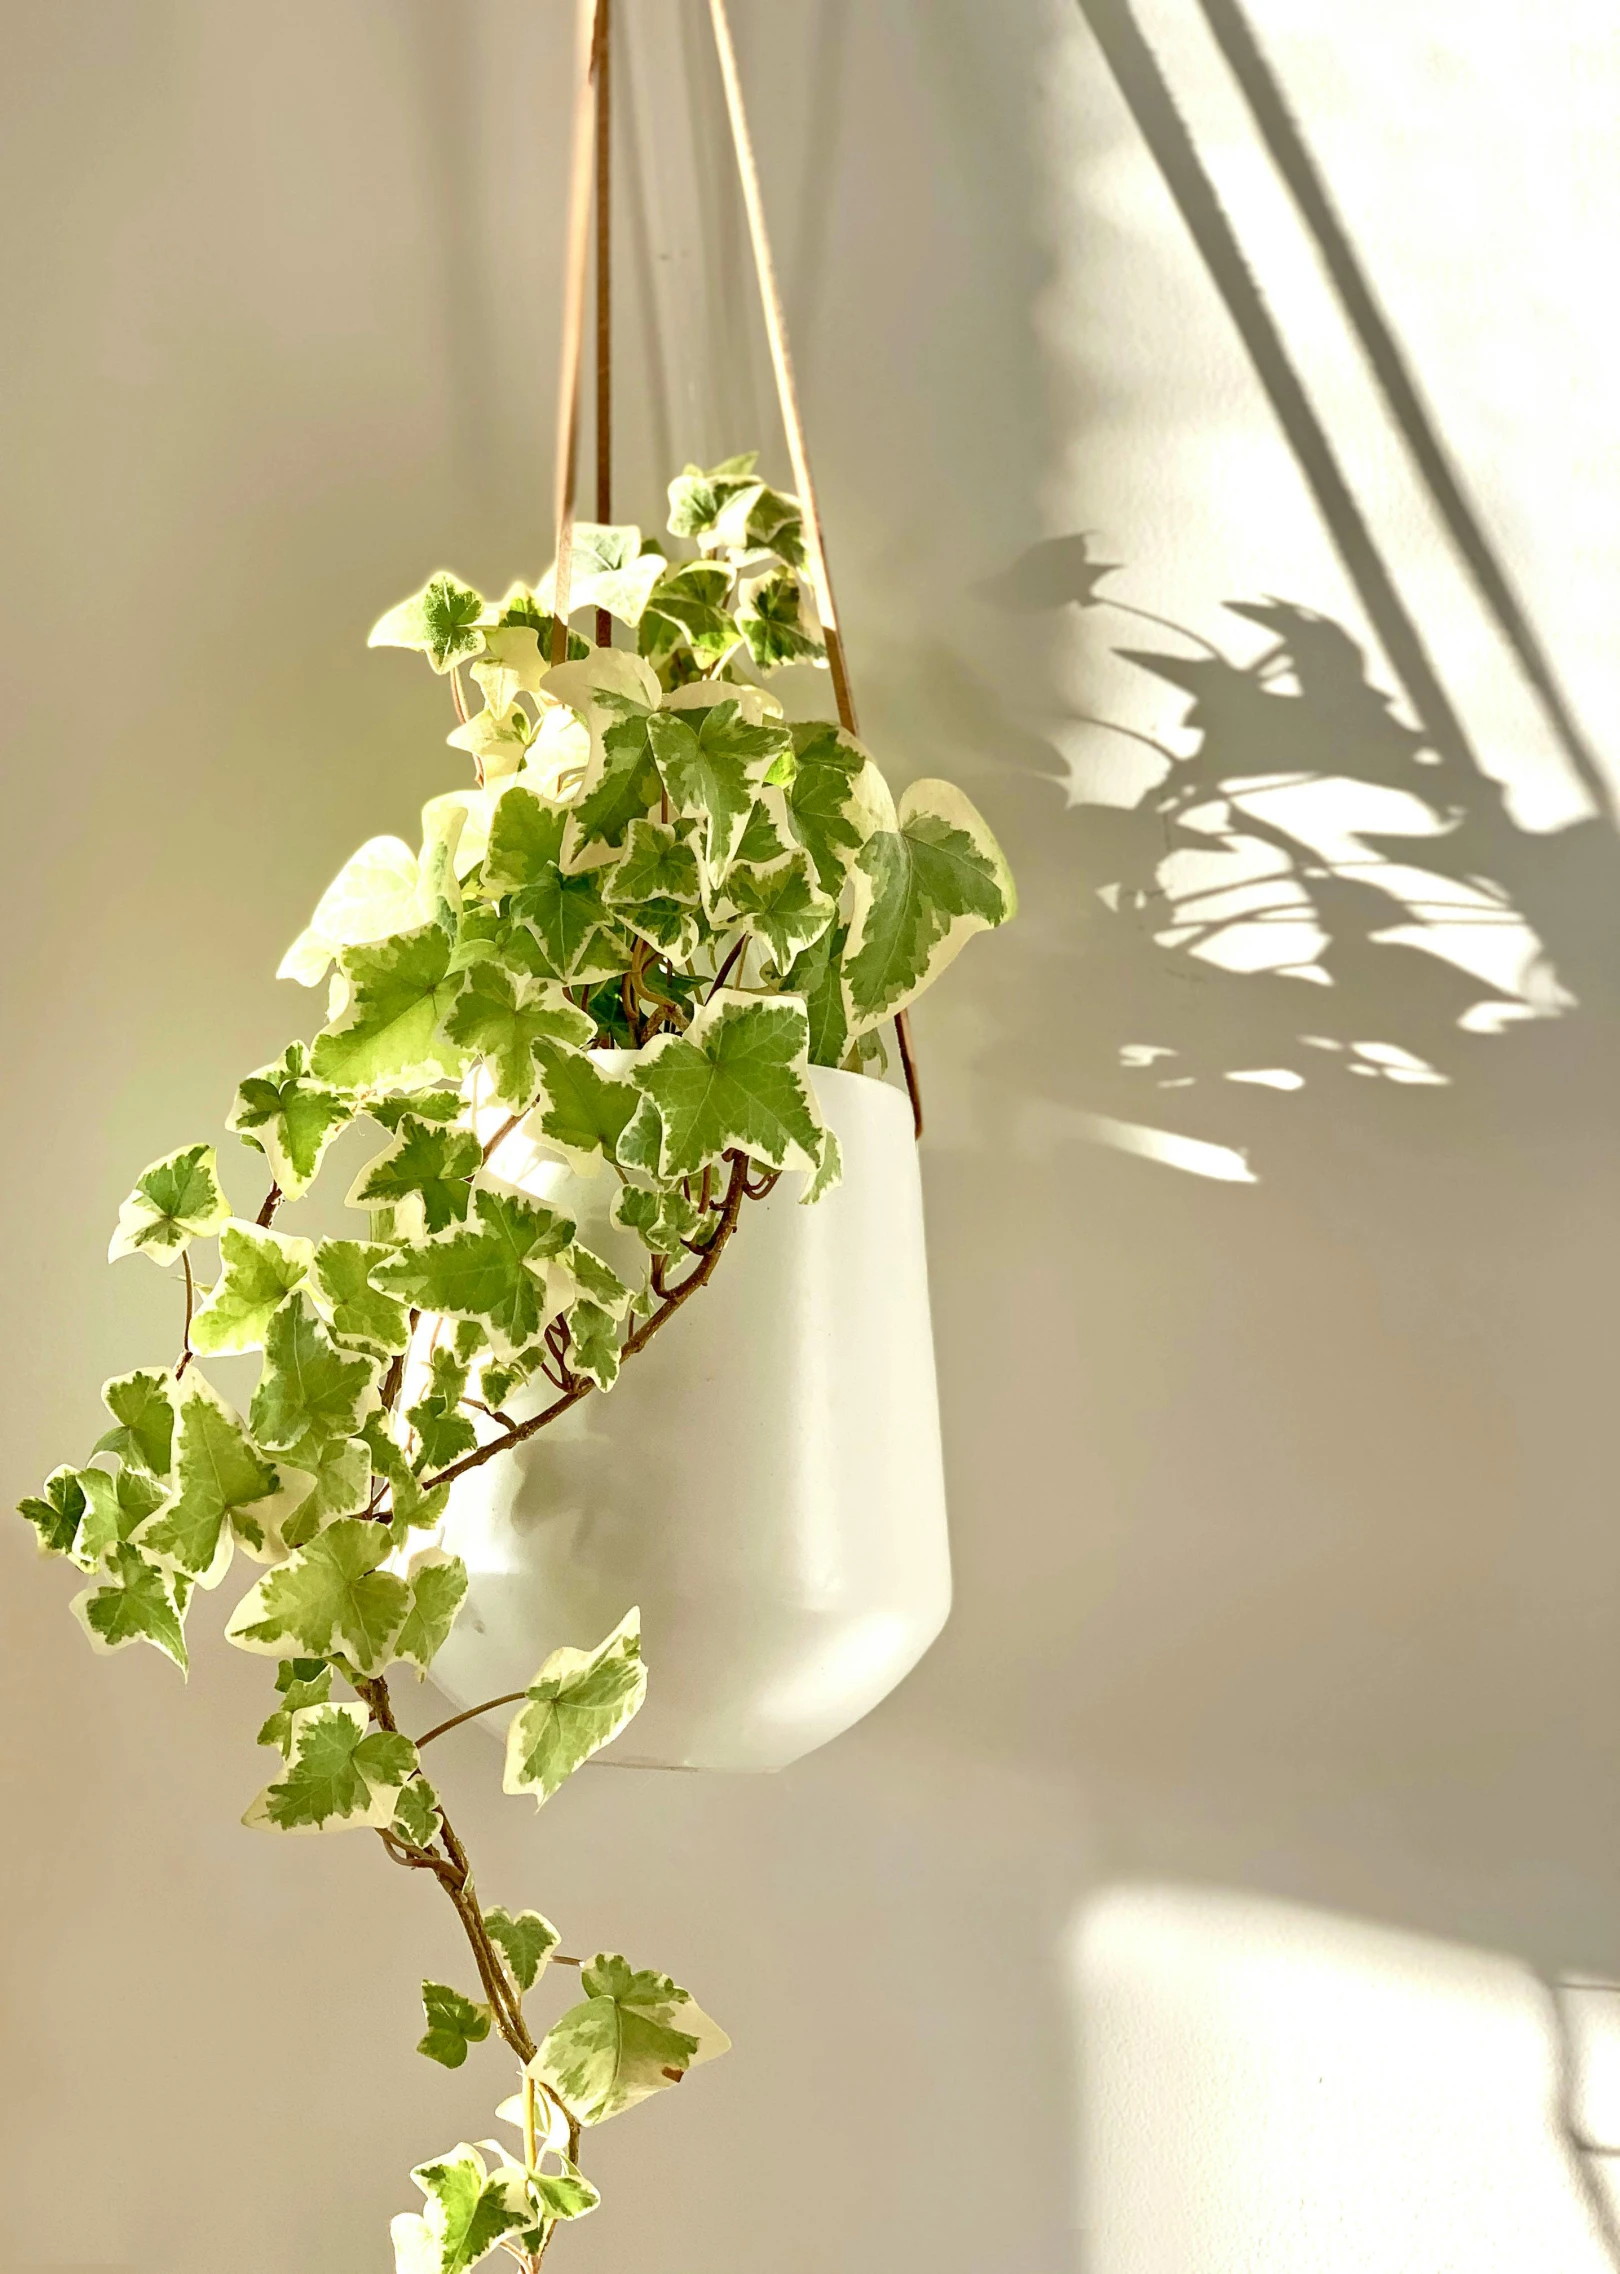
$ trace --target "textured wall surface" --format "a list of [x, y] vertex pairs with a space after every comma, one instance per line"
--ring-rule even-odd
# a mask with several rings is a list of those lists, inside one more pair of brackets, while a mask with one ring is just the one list
[[[1217, 0], [735, 0], [867, 737], [892, 774], [960, 778], [1001, 833], [1024, 891], [1018, 931], [971, 951], [917, 1018], [932, 1119], [926, 1173], [959, 1600], [942, 1642], [867, 1725], [774, 1781], [588, 1774], [540, 1821], [499, 1797], [486, 1736], [446, 1739], [440, 1769], [491, 1884], [689, 1981], [737, 2040], [728, 2060], [592, 2143], [609, 2208], [558, 2249], [591, 2268], [1042, 2274], [1511, 2274], [1605, 2266], [1586, 2179], [1551, 2128], [1556, 2051], [1532, 1968], [1620, 1972], [1614, 1323], [1620, 850], [1614, 828], [1620, 477], [1612, 447], [1615, 33], [1608, 9], [1432, 6], [1252, 5], [1269, 72]], [[141, 0], [3, 0], [4, 416], [6, 1223], [5, 1498], [89, 1442], [100, 1380], [173, 1341], [168, 1283], [100, 1257], [133, 1168], [220, 1121], [234, 1086], [309, 1010], [269, 975], [341, 858], [456, 777], [426, 675], [362, 645], [371, 618], [441, 561], [486, 585], [544, 564], [568, 14], [559, 0]], [[187, 1692], [150, 1653], [93, 1661], [20, 1525], [1, 1530], [1, 2267], [381, 2271], [409, 2162], [488, 2127], [494, 2056], [451, 2076], [415, 2059], [417, 1978], [454, 1962], [447, 1914], [361, 1840], [271, 1843], [244, 1833], [264, 1670], [202, 1639]], [[622, 509], [655, 521], [655, 475], [776, 435], [699, 0], [625, 0]]]

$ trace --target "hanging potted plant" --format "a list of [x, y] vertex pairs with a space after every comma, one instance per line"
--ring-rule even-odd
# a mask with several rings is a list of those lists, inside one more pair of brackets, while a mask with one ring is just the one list
[[[453, 2068], [493, 2032], [521, 2064], [508, 2145], [465, 2143], [415, 2169], [424, 2204], [393, 2222], [400, 2274], [458, 2274], [499, 2248], [534, 2270], [558, 2227], [597, 2204], [581, 2162], [582, 2132], [672, 2084], [727, 2043], [683, 1988], [612, 1953], [571, 1959], [539, 1910], [487, 1904], [422, 1755], [455, 1721], [506, 1703], [505, 1790], [545, 1803], [642, 1708], [641, 1617], [670, 1668], [670, 1706], [638, 1757], [770, 1767], [855, 1720], [925, 1648], [949, 1600], [912, 1123], [905, 1092], [883, 1080], [885, 1030], [971, 936], [1014, 913], [1012, 881], [987, 826], [957, 789], [922, 781], [896, 800], [856, 735], [795, 409], [796, 495], [764, 483], [749, 456], [671, 483], [668, 545], [572, 516], [575, 320], [558, 558], [550, 578], [492, 601], [444, 572], [377, 624], [372, 643], [418, 650], [452, 690], [469, 782], [428, 802], [419, 847], [377, 837], [349, 861], [282, 963], [286, 976], [328, 990], [325, 1022], [241, 1082], [225, 1125], [265, 1160], [269, 1185], [252, 1214], [234, 1208], [212, 1144], [192, 1141], [143, 1170], [122, 1207], [110, 1250], [178, 1272], [180, 1352], [107, 1382], [108, 1433], [20, 1505], [43, 1551], [81, 1574], [73, 1608], [98, 1652], [148, 1643], [184, 1671], [195, 1599], [258, 1567], [224, 1619], [230, 1641], [276, 1662], [267, 1780], [244, 1821], [272, 1833], [370, 1829], [393, 1862], [439, 1883], [465, 1931], [476, 1984], [423, 1983], [423, 2054]], [[295, 1219], [340, 1134], [364, 1124], [378, 1143], [351, 1186], [353, 1236], [306, 1236]], [[840, 719], [789, 722], [768, 681], [783, 664], [829, 662]], [[464, 1710], [411, 1736], [390, 1687], [401, 1667], [441, 1680]], [[562, 1967], [578, 1969], [580, 1995], [537, 2037], [525, 2002]], [[208, 1379], [209, 1360], [256, 1352], [263, 1362], [244, 1411]], [[582, 55], [602, 59], [589, 6]], [[473, 1700], [493, 1671], [511, 1694]], [[596, 608], [594, 645], [569, 619]]]

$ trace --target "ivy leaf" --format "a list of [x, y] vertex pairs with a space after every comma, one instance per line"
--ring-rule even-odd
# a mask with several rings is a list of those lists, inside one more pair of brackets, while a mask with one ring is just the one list
[[863, 786], [871, 762], [858, 743], [829, 721], [797, 722], [791, 729], [795, 759], [794, 772], [785, 792], [790, 826], [815, 863], [821, 889], [836, 899], [855, 857], [877, 821]]
[[498, 1948], [516, 1986], [523, 1994], [532, 1989], [550, 1954], [560, 1939], [558, 1931], [541, 1913], [528, 1908], [514, 1915], [499, 1906], [483, 1913], [485, 1930]]
[[325, 1312], [334, 1341], [383, 1361], [405, 1349], [410, 1335], [405, 1307], [371, 1287], [370, 1274], [394, 1251], [384, 1244], [325, 1239], [315, 1248], [311, 1282], [315, 1300]]
[[566, 1252], [565, 1260], [573, 1274], [583, 1296], [617, 1320], [623, 1320], [633, 1302], [633, 1291], [606, 1262], [589, 1248], [577, 1243]]
[[371, 1675], [384, 1667], [412, 1606], [411, 1590], [405, 1581], [378, 1567], [393, 1550], [388, 1526], [360, 1518], [339, 1519], [283, 1563], [271, 1568], [235, 1609], [226, 1627], [227, 1638], [247, 1650], [275, 1656], [290, 1648], [304, 1655], [328, 1656], [341, 1651], [362, 1674]]
[[495, 1078], [494, 1098], [514, 1109], [523, 1110], [531, 1103], [538, 1082], [533, 1046], [543, 1038], [583, 1048], [593, 1039], [595, 1024], [567, 998], [560, 984], [518, 980], [497, 964], [481, 964], [469, 972], [464, 991], [447, 1022], [446, 1033], [488, 1063]]
[[532, 927], [541, 944], [552, 977], [569, 981], [614, 975], [628, 967], [629, 953], [614, 944], [614, 922], [602, 896], [602, 880], [598, 871], [568, 876], [553, 868], [513, 897], [512, 910]]
[[975, 932], [1005, 923], [1016, 913], [1016, 892], [1005, 859], [987, 825], [963, 793], [945, 782], [925, 781], [912, 784], [901, 800], [896, 827], [876, 831], [859, 850], [854, 872], [854, 912], [844, 960], [852, 1035], [896, 1014], [939, 975]]
[[368, 1709], [361, 1703], [320, 1703], [296, 1710], [290, 1717], [289, 1751], [284, 1775], [265, 1788], [242, 1817], [247, 1826], [293, 1833], [355, 1828], [385, 1828], [392, 1822], [402, 1788], [417, 1768], [416, 1748], [407, 1737], [381, 1730], [368, 1733]]
[[681, 2079], [693, 2065], [727, 2051], [730, 2042], [683, 1988], [661, 1973], [632, 1970], [622, 1955], [599, 1954], [580, 1976], [586, 1999], [565, 2012], [547, 2034], [528, 2069], [537, 2080], [550, 2088], [581, 2123], [599, 2124]]
[[[569, 598], [572, 610], [590, 607], [604, 610], [632, 629], [639, 623], [648, 594], [668, 564], [658, 551], [643, 552], [642, 532], [636, 525], [609, 525], [581, 522], [574, 526]], [[541, 598], [549, 602], [553, 597], [554, 576], [550, 571], [541, 588]]]
[[35, 1528], [39, 1552], [43, 1555], [67, 1556], [72, 1550], [88, 1505], [81, 1472], [66, 1464], [51, 1472], [40, 1495], [29, 1495], [18, 1503], [18, 1512]]
[[702, 1211], [677, 1188], [662, 1194], [626, 1184], [616, 1193], [611, 1212], [613, 1222], [634, 1232], [651, 1253], [671, 1257], [680, 1253], [685, 1243], [693, 1239], [702, 1221]]
[[670, 671], [681, 667], [683, 649], [691, 660], [686, 669], [703, 675], [714, 671], [740, 643], [739, 629], [727, 606], [733, 579], [728, 569], [712, 562], [689, 562], [672, 567], [650, 594], [638, 631], [638, 649], [655, 667]]
[[757, 451], [730, 457], [708, 471], [689, 463], [669, 484], [670, 519], [668, 524], [671, 533], [701, 541], [712, 537], [723, 514], [745, 491], [762, 492], [765, 485], [756, 478]]
[[728, 872], [724, 888], [726, 902], [748, 931], [765, 942], [777, 969], [788, 969], [797, 955], [827, 932], [836, 915], [836, 902], [818, 889], [808, 855], [801, 850], [767, 866], [750, 866], [739, 862]]
[[425, 2214], [401, 2213], [391, 2222], [396, 2274], [462, 2274], [485, 2258], [506, 2234], [530, 2226], [532, 2218], [523, 2171], [507, 2166], [491, 2177], [477, 2149], [463, 2143], [442, 2159], [416, 2167], [410, 2175], [428, 2200]]
[[535, 1048], [540, 1087], [529, 1125], [555, 1144], [577, 1154], [601, 1153], [613, 1159], [618, 1139], [638, 1104], [637, 1092], [629, 1079], [601, 1071], [589, 1055], [544, 1041]]
[[617, 1323], [611, 1313], [590, 1301], [580, 1301], [572, 1305], [565, 1315], [569, 1333], [568, 1362], [571, 1371], [588, 1379], [604, 1394], [614, 1386], [620, 1369], [619, 1331]]
[[249, 1409], [253, 1438], [267, 1450], [289, 1452], [306, 1439], [346, 1438], [358, 1433], [362, 1406], [376, 1381], [376, 1366], [367, 1357], [340, 1352], [305, 1296], [295, 1296], [272, 1318], [265, 1339], [265, 1365]]
[[193, 1317], [190, 1333], [191, 1348], [204, 1356], [260, 1349], [274, 1314], [303, 1283], [313, 1262], [313, 1243], [234, 1219], [220, 1233], [221, 1277]]
[[784, 991], [800, 996], [805, 1002], [809, 1027], [809, 1059], [812, 1064], [837, 1067], [848, 1051], [848, 1020], [843, 977], [843, 953], [848, 935], [848, 926], [836, 926], [825, 933], [798, 957], [782, 980]]
[[459, 1558], [441, 1549], [429, 1548], [414, 1557], [408, 1573], [412, 1602], [394, 1647], [395, 1657], [413, 1664], [423, 1676], [446, 1639], [467, 1592], [468, 1578], [466, 1566]]
[[310, 922], [282, 958], [276, 974], [312, 988], [324, 978], [334, 958], [346, 947], [373, 942], [410, 929], [423, 919], [418, 856], [402, 839], [388, 834], [368, 840], [350, 858], [320, 898]]
[[570, 868], [585, 867], [623, 845], [629, 829], [659, 803], [662, 787], [649, 738], [649, 714], [621, 718], [594, 737], [592, 754], [565, 836], [565, 861]]
[[[538, 652], [546, 670], [550, 669], [551, 646], [556, 624], [555, 614], [544, 607], [535, 593], [521, 584], [515, 584], [509, 590], [496, 613], [494, 629], [498, 631], [512, 627], [526, 627], [536, 634]], [[566, 636], [566, 651], [569, 659], [584, 659], [592, 653], [591, 643], [570, 629]], [[486, 645], [489, 641], [489, 633], [486, 629]]]
[[422, 1464], [433, 1471], [444, 1467], [475, 1447], [477, 1441], [472, 1422], [458, 1410], [467, 1387], [467, 1364], [451, 1350], [440, 1347], [431, 1351], [429, 1388], [407, 1411], [406, 1418], [421, 1442]]
[[434, 1526], [439, 1521], [448, 1498], [449, 1486], [436, 1487], [424, 1492], [404, 1453], [389, 1432], [388, 1415], [379, 1407], [367, 1416], [361, 1435], [370, 1452], [374, 1471], [387, 1482], [392, 1522], [391, 1530], [399, 1541], [412, 1529]]
[[358, 1174], [348, 1200], [351, 1206], [394, 1207], [418, 1199], [425, 1229], [434, 1233], [466, 1218], [471, 1195], [471, 1181], [482, 1163], [482, 1150], [476, 1135], [464, 1128], [431, 1124], [408, 1114], [400, 1119], [394, 1142]]
[[698, 865], [693, 849], [674, 828], [647, 820], [635, 820], [628, 829], [623, 857], [607, 872], [603, 887], [604, 899], [632, 929], [681, 961], [689, 961], [701, 934], [694, 913], [702, 894]]
[[184, 1673], [189, 1665], [183, 1626], [191, 1585], [185, 1577], [149, 1561], [133, 1545], [122, 1544], [113, 1550], [110, 1561], [111, 1577], [76, 1596], [69, 1607], [84, 1626], [94, 1650], [109, 1654], [137, 1641], [146, 1641], [165, 1655]]
[[166, 1477], [170, 1470], [175, 1413], [173, 1373], [166, 1369], [141, 1369], [107, 1380], [101, 1396], [116, 1425], [96, 1442], [95, 1452], [109, 1452], [157, 1477]]
[[474, 758], [479, 780], [487, 786], [517, 775], [536, 732], [535, 722], [523, 705], [513, 701], [502, 704], [487, 699], [477, 713], [446, 735], [447, 744], [466, 751]]
[[545, 1265], [571, 1243], [574, 1227], [570, 1220], [515, 1195], [482, 1190], [473, 1195], [476, 1224], [439, 1234], [422, 1246], [395, 1253], [377, 1272], [377, 1282], [415, 1307], [458, 1317], [474, 1317], [487, 1321], [498, 1346], [516, 1350], [534, 1339], [548, 1315]]
[[242, 1080], [226, 1125], [230, 1130], [256, 1144], [265, 1156], [275, 1183], [288, 1201], [301, 1197], [313, 1182], [332, 1138], [354, 1117], [354, 1101], [327, 1083], [315, 1080], [308, 1072], [308, 1053], [303, 1042], [293, 1042], [280, 1059]]
[[802, 538], [802, 508], [797, 498], [760, 484], [757, 496], [746, 503], [741, 494], [728, 503], [717, 525], [717, 532], [726, 544], [740, 550], [770, 549], [791, 566], [804, 568], [805, 556]]
[[343, 949], [339, 961], [349, 987], [348, 1004], [314, 1041], [312, 1063], [316, 1076], [344, 1087], [430, 1087], [445, 1079], [460, 1079], [466, 1055], [442, 1035], [442, 1024], [462, 985], [460, 970], [451, 971], [451, 942], [436, 924], [367, 944]]
[[841, 1149], [834, 1131], [829, 1127], [824, 1132], [821, 1158], [813, 1176], [808, 1182], [800, 1198], [800, 1205], [813, 1205], [842, 1182], [843, 1170]]
[[712, 874], [719, 877], [734, 858], [757, 795], [775, 758], [791, 745], [786, 729], [777, 721], [750, 723], [733, 697], [707, 707], [660, 711], [648, 721], [648, 732], [665, 786], [674, 809], [704, 825], [703, 856]]
[[220, 1186], [214, 1147], [200, 1143], [169, 1154], [144, 1170], [120, 1209], [117, 1227], [109, 1247], [109, 1260], [143, 1252], [167, 1269], [194, 1238], [213, 1236], [230, 1218], [232, 1212]]
[[221, 1577], [230, 1552], [230, 1526], [239, 1519], [252, 1524], [249, 1511], [277, 1490], [277, 1473], [249, 1441], [239, 1417], [195, 1369], [181, 1384], [172, 1496], [143, 1530], [138, 1544], [143, 1553], [206, 1585]]
[[284, 1660], [278, 1668], [277, 1689], [282, 1704], [261, 1725], [256, 1741], [260, 1746], [275, 1746], [286, 1760], [292, 1749], [292, 1717], [299, 1710], [331, 1702], [332, 1668], [321, 1660]]
[[484, 869], [485, 888], [499, 892], [517, 890], [536, 882], [559, 862], [568, 809], [546, 803], [532, 789], [516, 783], [504, 792], [495, 808]]
[[128, 1542], [144, 1522], [162, 1505], [166, 1497], [162, 1483], [135, 1468], [123, 1468], [116, 1476], [91, 1466], [78, 1473], [85, 1501], [84, 1514], [68, 1553], [83, 1571], [94, 1573], [119, 1545]]
[[486, 605], [480, 595], [447, 571], [437, 572], [418, 593], [389, 610], [372, 628], [367, 642], [370, 647], [393, 646], [424, 652], [436, 673], [445, 674], [458, 662], [482, 650], [483, 636], [479, 621]]
[[593, 1652], [565, 1647], [552, 1653], [539, 1670], [509, 1727], [503, 1785], [507, 1794], [532, 1793], [540, 1806], [589, 1758], [619, 1734], [640, 1707], [646, 1691], [646, 1671], [640, 1656], [640, 1612], [634, 1609]]
[[803, 1003], [792, 995], [757, 997], [726, 989], [710, 998], [683, 1036], [660, 1035], [648, 1046], [632, 1078], [654, 1103], [661, 1123], [657, 1174], [666, 1183], [688, 1176], [736, 1148], [776, 1168], [814, 1169], [821, 1157], [822, 1125], [807, 1081], [808, 1023]]
[[422, 2000], [428, 2027], [416, 2048], [419, 2053], [452, 2070], [463, 2066], [470, 2045], [488, 2038], [492, 2021], [492, 2008], [487, 2004], [476, 2004], [448, 1985], [426, 1980], [422, 1984]]
[[402, 1787], [391, 1827], [395, 1834], [419, 1849], [428, 1850], [437, 1836], [441, 1820], [434, 1788], [420, 1773]]
[[816, 617], [804, 587], [791, 569], [780, 569], [755, 581], [746, 588], [736, 619], [755, 666], [767, 671], [789, 663], [821, 661], [825, 656], [825, 645], [818, 633]]
[[[309, 1543], [330, 1521], [365, 1510], [369, 1502], [372, 1479], [370, 1449], [363, 1437], [346, 1438], [313, 1436], [300, 1442], [284, 1456], [285, 1489], [294, 1503], [273, 1534], [266, 1528], [266, 1538], [256, 1542], [250, 1536], [244, 1541], [250, 1550], [268, 1548], [272, 1554], [289, 1552]], [[307, 1489], [299, 1492], [298, 1479], [307, 1480]], [[239, 1536], [245, 1531], [238, 1518]]]

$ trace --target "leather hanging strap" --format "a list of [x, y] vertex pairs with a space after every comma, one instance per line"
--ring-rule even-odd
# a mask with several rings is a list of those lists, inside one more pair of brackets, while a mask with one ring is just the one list
[[576, 517], [579, 410], [590, 241], [591, 197], [596, 154], [596, 108], [594, 86], [602, 14], [599, 0], [577, 0], [575, 68], [557, 415], [556, 496], [556, 536], [551, 660], [557, 665], [566, 659], [574, 523]]

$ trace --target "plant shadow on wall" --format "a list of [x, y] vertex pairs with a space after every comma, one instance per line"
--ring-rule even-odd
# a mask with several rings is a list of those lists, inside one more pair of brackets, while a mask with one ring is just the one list
[[[1179, 714], [1153, 731], [1122, 717], [1078, 716], [1066, 723], [1067, 796], [1079, 822], [1068, 843], [1071, 887], [1083, 917], [1086, 990], [1104, 992], [1110, 1013], [1100, 1033], [1113, 1054], [1073, 1065], [1071, 1100], [1135, 1126], [1166, 1123], [1163, 1159], [1215, 1175], [1263, 1174], [1267, 1133], [1298, 1119], [1301, 1091], [1341, 1116], [1365, 1111], [1371, 1093], [1469, 1084], [1504, 1046], [1521, 1057], [1537, 1023], [1620, 1008], [1620, 837], [1600, 818], [1537, 835], [1516, 824], [1505, 787], [1404, 719], [1363, 644], [1341, 624], [1285, 598], [1228, 602], [1225, 644], [1132, 607], [1108, 582], [1121, 572], [1076, 535], [1034, 547], [991, 590], [1003, 607], [1084, 609], [1146, 623], [1152, 633], [1113, 650], [1153, 681]], [[1225, 1146], [1232, 1158], [1177, 1148], [1179, 1134]], [[1131, 1141], [1102, 1122], [1093, 1133], [1107, 1141]]]

